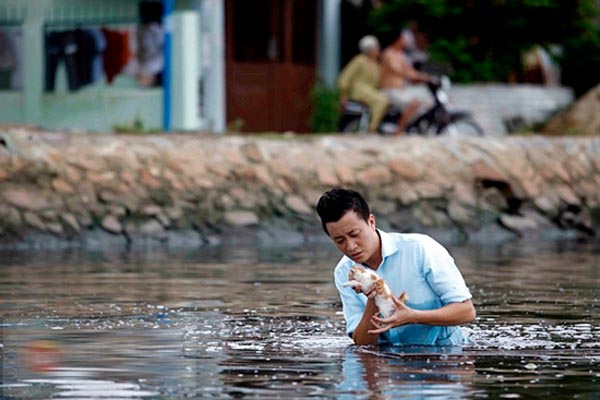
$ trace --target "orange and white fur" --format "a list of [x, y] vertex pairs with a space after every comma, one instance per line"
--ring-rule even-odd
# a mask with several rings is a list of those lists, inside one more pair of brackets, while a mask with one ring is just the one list
[[[351, 287], [356, 290], [359, 288], [362, 293], [369, 293], [374, 289], [376, 294], [375, 293], [374, 301], [379, 310], [380, 314], [385, 318], [390, 317], [396, 309], [396, 307], [393, 301], [393, 294], [387, 283], [372, 270], [355, 264], [350, 270], [348, 276], [349, 281], [342, 285], [346, 287]], [[408, 298], [406, 292], [403, 292], [399, 297], [400, 301], [405, 302]]]

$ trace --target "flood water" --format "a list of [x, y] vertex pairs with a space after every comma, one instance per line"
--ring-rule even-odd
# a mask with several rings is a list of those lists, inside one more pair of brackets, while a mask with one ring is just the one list
[[478, 314], [476, 322], [462, 328], [472, 343], [462, 348], [355, 347], [344, 335], [344, 323], [331, 272], [339, 256], [331, 246], [319, 245], [295, 249], [217, 248], [175, 251], [91, 253], [77, 251], [54, 253], [0, 252], [0, 288], [1, 394], [3, 398], [308, 398], [386, 399], [401, 398], [600, 398], [600, 244], [552, 243], [537, 244], [516, 243], [495, 247], [450, 247], [473, 294]]

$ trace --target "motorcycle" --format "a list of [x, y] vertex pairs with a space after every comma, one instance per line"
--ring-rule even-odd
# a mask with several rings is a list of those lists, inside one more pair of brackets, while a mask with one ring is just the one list
[[[427, 85], [434, 99], [433, 105], [420, 113], [408, 123], [405, 131], [409, 134], [415, 134], [432, 136], [437, 135], [462, 136], [483, 136], [483, 130], [468, 111], [448, 110], [447, 106], [449, 98], [447, 93], [450, 87], [450, 80], [446, 75], [439, 78], [433, 79]], [[370, 110], [365, 104], [351, 100], [346, 103], [339, 121], [339, 131], [347, 133], [366, 132], [368, 128], [370, 117]], [[394, 135], [397, 130], [397, 123], [401, 115], [402, 111], [390, 105], [377, 131], [383, 135]]]

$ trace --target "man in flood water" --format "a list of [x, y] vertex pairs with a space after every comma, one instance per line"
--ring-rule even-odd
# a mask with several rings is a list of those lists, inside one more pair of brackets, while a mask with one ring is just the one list
[[[361, 194], [352, 190], [336, 188], [324, 193], [318, 201], [317, 209], [324, 230], [344, 255], [335, 268], [335, 283], [342, 301], [347, 334], [359, 345], [386, 343], [401, 345], [434, 345], [439, 346], [462, 345], [463, 339], [458, 325], [473, 322], [476, 312], [471, 300], [471, 294], [453, 259], [445, 248], [427, 235], [413, 234], [387, 233], [376, 228], [375, 218]], [[395, 301], [396, 311], [388, 318], [380, 318], [374, 300], [374, 293], [364, 294], [355, 292], [352, 288], [342, 286], [347, 281], [350, 268], [357, 263], [372, 269], [387, 282], [396, 297], [405, 291], [408, 295], [408, 302]]]

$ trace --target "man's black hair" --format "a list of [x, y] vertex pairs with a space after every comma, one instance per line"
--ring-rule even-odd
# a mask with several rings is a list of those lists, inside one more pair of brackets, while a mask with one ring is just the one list
[[323, 230], [329, 235], [326, 224], [330, 222], [338, 222], [348, 211], [354, 211], [361, 218], [367, 222], [371, 213], [367, 203], [361, 194], [353, 190], [341, 188], [333, 188], [322, 195], [319, 200], [317, 206], [317, 212], [321, 219]]

